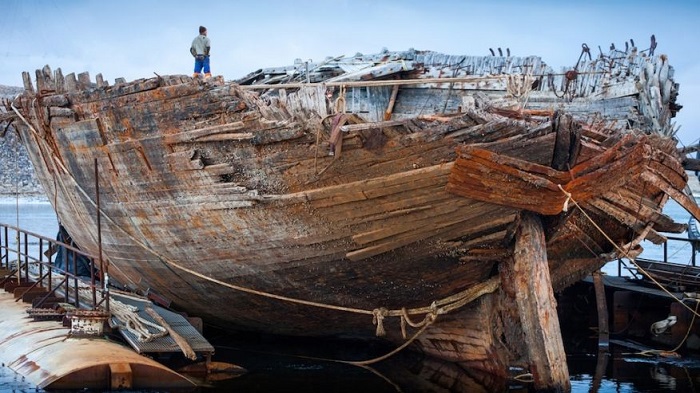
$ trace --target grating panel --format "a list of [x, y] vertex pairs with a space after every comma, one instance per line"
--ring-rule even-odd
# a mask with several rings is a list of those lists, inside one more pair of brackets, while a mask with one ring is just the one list
[[[187, 341], [195, 352], [200, 353], [214, 353], [214, 348], [183, 316], [153, 304], [148, 300], [135, 298], [112, 293], [112, 298], [129, 305], [137, 307], [139, 316], [150, 322], [156, 322], [145, 311], [146, 307], [151, 307], [180, 335]], [[120, 333], [131, 346], [139, 353], [152, 353], [181, 352], [181, 349], [170, 335], [147, 342], [142, 342], [132, 333], [125, 329], [119, 329]], [[114, 326], [117, 322], [113, 316], [111, 323]]]

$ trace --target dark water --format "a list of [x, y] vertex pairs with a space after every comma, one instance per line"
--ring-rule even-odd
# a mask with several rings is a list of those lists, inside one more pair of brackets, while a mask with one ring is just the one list
[[[368, 348], [359, 343], [354, 346], [326, 341], [310, 342], [292, 344], [286, 340], [274, 338], [252, 338], [244, 342], [240, 338], [214, 337], [216, 352], [213, 360], [231, 362], [246, 368], [247, 373], [236, 378], [211, 383], [192, 391], [201, 393], [238, 392], [478, 392], [534, 392], [527, 383], [495, 380], [487, 376], [461, 369], [453, 364], [423, 358], [407, 351], [367, 369], [336, 362], [310, 358], [318, 356], [339, 359], [362, 359], [366, 356], [382, 353], [382, 349], [376, 346]], [[569, 354], [568, 363], [571, 378], [572, 392], [627, 392], [631, 393], [652, 392], [700, 392], [700, 359], [688, 358], [670, 361], [663, 359], [629, 355], [626, 349], [612, 346], [609, 353], [598, 356], [592, 339], [588, 351]], [[0, 367], [0, 392], [43, 392], [24, 381], [22, 377], [6, 367]], [[145, 393], [150, 391], [122, 391], [126, 393]]]
[[[411, 352], [403, 352], [387, 360], [366, 368], [349, 365], [334, 360], [364, 360], [385, 354], [392, 349], [378, 343], [311, 340], [287, 340], [282, 338], [250, 335], [233, 336], [207, 328], [204, 333], [216, 348], [215, 361], [234, 363], [245, 368], [247, 373], [236, 378], [208, 383], [195, 391], [205, 393], [232, 392], [420, 392], [531, 392], [530, 385], [514, 380], [496, 380], [489, 376], [462, 369], [453, 364], [427, 359]], [[700, 392], [700, 359], [689, 357], [671, 359], [634, 355], [632, 350], [611, 345], [608, 351], [599, 354], [594, 332], [585, 325], [564, 333], [568, 365], [571, 378], [572, 392]], [[16, 225], [19, 210], [19, 226], [48, 237], [56, 236], [57, 226], [55, 216], [49, 204], [18, 204], [12, 201], [0, 201], [0, 222]], [[0, 392], [41, 392], [3, 364], [0, 368]], [[680, 222], [687, 222], [687, 213], [669, 201], [666, 212]], [[617, 267], [614, 263], [604, 269], [610, 274], [617, 274]], [[684, 250], [672, 250], [681, 259], [689, 258]], [[158, 359], [165, 363], [176, 364], [179, 359]], [[649, 253], [659, 253], [659, 249], [651, 248]]]

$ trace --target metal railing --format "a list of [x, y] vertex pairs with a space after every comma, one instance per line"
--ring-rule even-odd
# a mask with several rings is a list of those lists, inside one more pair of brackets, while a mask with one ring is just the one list
[[694, 239], [675, 237], [667, 237], [667, 241], [663, 243], [663, 252], [664, 258], [663, 262], [671, 263], [668, 259], [668, 245], [669, 241], [678, 241], [690, 243], [691, 249], [691, 262], [692, 266], [696, 266], [696, 255], [700, 248], [700, 239]]
[[[43, 288], [48, 292], [33, 305], [38, 308], [49, 298], [58, 294], [63, 295], [65, 303], [74, 304], [78, 309], [82, 306], [95, 310], [104, 303], [105, 310], [109, 311], [109, 290], [103, 285], [106, 271], [101, 259], [70, 245], [11, 225], [0, 223], [0, 267], [9, 271], [8, 275], [0, 281], [0, 287], [16, 279], [16, 283], [26, 290], [16, 299], [18, 300], [36, 288]], [[79, 259], [88, 262], [89, 276], [81, 276], [77, 275]], [[81, 298], [80, 291], [87, 289], [90, 293], [90, 299]], [[63, 249], [61, 261], [57, 261], [53, 256], [59, 252], [59, 248]], [[58, 279], [58, 283], [53, 282]]]
[[[688, 244], [690, 245], [690, 266], [697, 267], [697, 255], [700, 250], [700, 239], [692, 239], [688, 238], [667, 236], [665, 241], [662, 246], [663, 252], [663, 260], [657, 261], [655, 262], [661, 262], [671, 264], [684, 265], [672, 259], [676, 254], [669, 256], [669, 242], [678, 242]], [[622, 258], [618, 258], [618, 276], [622, 276], [622, 271], [623, 267], [637, 278], [639, 278], [633, 268], [628, 266], [627, 265]]]

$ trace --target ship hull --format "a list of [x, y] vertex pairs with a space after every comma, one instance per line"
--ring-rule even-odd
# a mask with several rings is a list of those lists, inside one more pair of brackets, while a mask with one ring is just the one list
[[[182, 76], [166, 76], [109, 86], [46, 69], [37, 71], [37, 93], [27, 81], [25, 95], [6, 106], [21, 118], [16, 124], [43, 186], [60, 219], [80, 247], [95, 256], [101, 250], [112, 281], [133, 291], [155, 293], [174, 307], [231, 330], [242, 329], [289, 335], [386, 337], [402, 344], [416, 331], [414, 346], [430, 354], [502, 375], [508, 366], [533, 356], [522, 345], [523, 331], [507, 321], [528, 309], [518, 298], [529, 290], [515, 278], [526, 276], [518, 247], [543, 249], [532, 258], [542, 272], [531, 295], [545, 298], [600, 268], [608, 260], [637, 253], [642, 239], [660, 240], [657, 231], [677, 228], [660, 211], [670, 196], [686, 202], [676, 190], [682, 190], [687, 180], [671, 138], [632, 129], [621, 123], [632, 115], [625, 103], [646, 95], [623, 80], [616, 90], [580, 92], [586, 97], [565, 97], [523, 78], [466, 76], [448, 81], [394, 80], [351, 80], [270, 88], [263, 94], [217, 77], [204, 81]], [[542, 244], [521, 242], [523, 215], [533, 216]], [[656, 131], [667, 130], [676, 96], [657, 106]], [[536, 59], [527, 58], [502, 64], [527, 63], [544, 75], [546, 67]], [[426, 96], [442, 102], [424, 113]], [[396, 71], [396, 77], [415, 76], [416, 64], [413, 71]], [[605, 118], [596, 108], [614, 105]], [[498, 341], [505, 333], [510, 349]], [[499, 347], [511, 355], [495, 355]], [[655, 80], [663, 77], [662, 62]]]

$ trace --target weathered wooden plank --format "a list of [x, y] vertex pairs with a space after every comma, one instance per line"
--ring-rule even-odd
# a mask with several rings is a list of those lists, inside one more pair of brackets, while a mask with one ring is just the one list
[[165, 157], [171, 171], [195, 170], [204, 168], [204, 164], [195, 148], [183, 151], [167, 154]]
[[346, 132], [365, 130], [372, 129], [378, 129], [386, 127], [396, 126], [405, 124], [406, 121], [390, 120], [389, 121], [373, 122], [353, 124], [344, 125], [340, 127], [341, 131]]
[[691, 197], [680, 192], [665, 180], [652, 173], [642, 172], [641, 174], [641, 178], [646, 181], [653, 184], [662, 190], [678, 203], [696, 219], [700, 221], [700, 208]]
[[24, 71], [22, 74], [23, 83], [25, 91], [31, 94], [34, 94], [34, 89], [31, 78], [30, 74], [28, 72]]
[[[243, 121], [239, 121], [220, 125], [207, 127], [191, 130], [180, 132], [176, 134], [166, 135], [164, 138], [165, 143], [170, 144], [195, 141], [201, 138], [217, 134], [229, 134], [233, 131], [244, 129], [246, 125]], [[248, 139], [252, 139], [252, 135], [249, 135]], [[241, 133], [241, 135], [246, 134], [252, 134], [250, 133]]]
[[502, 286], [509, 295], [514, 298], [525, 344], [528, 352], [528, 360], [536, 389], [560, 389], [567, 392], [570, 388], [569, 377], [556, 307], [556, 301], [552, 290], [543, 228], [540, 218], [531, 213], [523, 213], [517, 232], [513, 258], [502, 264], [501, 278]]
[[[304, 192], [307, 198], [312, 201], [318, 201], [325, 198], [335, 197], [339, 194], [345, 194], [353, 190], [376, 189], [404, 184], [408, 184], [424, 176], [435, 176], [449, 173], [453, 163], [446, 163], [399, 173], [391, 174], [386, 176], [349, 183], [316, 189]], [[359, 197], [356, 199], [366, 199], [366, 197]]]

